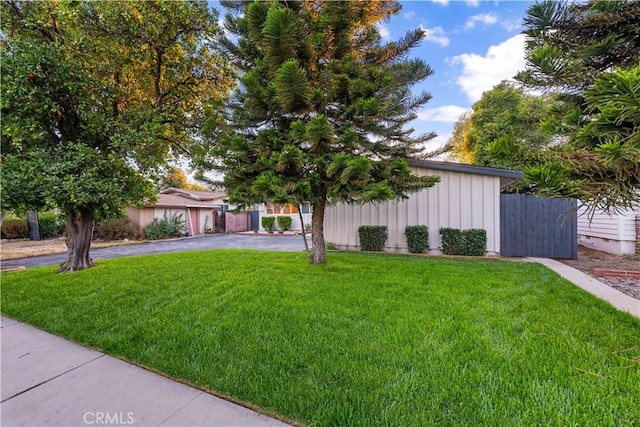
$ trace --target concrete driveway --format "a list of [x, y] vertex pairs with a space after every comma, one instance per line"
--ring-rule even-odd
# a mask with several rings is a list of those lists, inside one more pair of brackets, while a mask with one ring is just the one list
[[[155, 242], [100, 248], [91, 250], [91, 257], [96, 260], [139, 255], [189, 251], [219, 249], [248, 249], [278, 251], [304, 251], [302, 236], [282, 235], [235, 234], [217, 234]], [[59, 264], [66, 258], [66, 254], [57, 254], [10, 260], [1, 262], [3, 266], [23, 266], [30, 267]]]

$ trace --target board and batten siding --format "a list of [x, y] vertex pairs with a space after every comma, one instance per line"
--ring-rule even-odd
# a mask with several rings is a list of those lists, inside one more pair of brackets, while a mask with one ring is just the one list
[[585, 207], [581, 207], [578, 212], [578, 239], [580, 244], [594, 249], [617, 254], [634, 254], [636, 250], [636, 228], [635, 221], [636, 215], [640, 215], [640, 209], [633, 210], [629, 209], [619, 213], [608, 214], [600, 210], [596, 211], [591, 219]]
[[325, 215], [325, 241], [334, 243], [339, 248], [352, 249], [359, 248], [358, 228], [362, 225], [385, 225], [388, 229], [388, 236], [385, 251], [408, 252], [408, 247], [404, 233], [406, 225], [427, 225], [429, 230], [429, 243], [431, 253], [440, 253], [441, 243], [439, 230], [442, 226], [462, 229], [481, 228], [487, 231], [487, 253], [493, 255], [500, 254], [500, 177], [451, 171], [411, 167], [412, 171], [418, 176], [435, 175], [440, 176], [441, 181], [432, 187], [410, 195], [406, 201], [392, 201], [383, 203], [359, 205], [338, 204], [327, 208]]

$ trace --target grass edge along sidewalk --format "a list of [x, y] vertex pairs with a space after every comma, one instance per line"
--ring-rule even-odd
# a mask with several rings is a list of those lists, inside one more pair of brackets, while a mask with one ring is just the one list
[[537, 424], [627, 425], [640, 418], [640, 321], [587, 294], [540, 265], [489, 260], [462, 260], [350, 253], [330, 254], [327, 266], [310, 266], [304, 254], [227, 250], [159, 255], [102, 261], [97, 268], [57, 277], [50, 266], [2, 276], [2, 311], [8, 315], [194, 385], [226, 395], [306, 425], [421, 425], [446, 424], [522, 425]]

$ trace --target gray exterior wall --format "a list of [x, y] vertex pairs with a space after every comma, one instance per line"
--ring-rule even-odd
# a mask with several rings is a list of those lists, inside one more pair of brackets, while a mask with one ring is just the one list
[[480, 228], [487, 230], [487, 254], [496, 256], [500, 251], [500, 176], [494, 176], [456, 171], [441, 170], [419, 167], [412, 167], [413, 172], [418, 176], [433, 175], [440, 175], [441, 181], [433, 187], [411, 195], [408, 200], [401, 202], [396, 201], [377, 204], [355, 205], [338, 204], [327, 209], [325, 219], [325, 240], [336, 244], [338, 248], [349, 249], [359, 249], [358, 226], [363, 225], [384, 225], [388, 227], [387, 251], [408, 252], [404, 230], [407, 225], [426, 225], [429, 229], [430, 252], [434, 254], [441, 253], [440, 227], [450, 227], [463, 229]]

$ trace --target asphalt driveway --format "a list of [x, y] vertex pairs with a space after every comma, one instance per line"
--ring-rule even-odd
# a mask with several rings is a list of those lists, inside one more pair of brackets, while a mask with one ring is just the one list
[[[246, 234], [216, 234], [163, 241], [101, 248], [91, 250], [91, 257], [96, 260], [139, 255], [202, 250], [221, 249], [247, 249], [281, 251], [304, 251], [302, 236], [293, 236]], [[66, 254], [55, 254], [3, 261], [2, 266], [22, 266], [31, 267], [58, 264], [65, 260]]]

